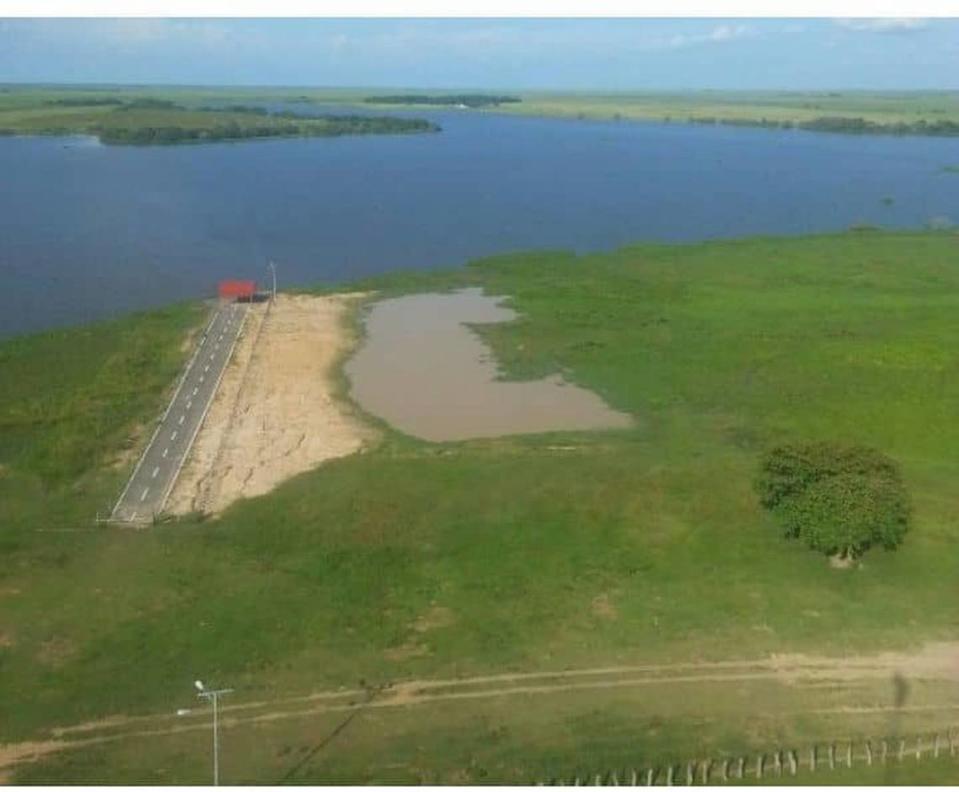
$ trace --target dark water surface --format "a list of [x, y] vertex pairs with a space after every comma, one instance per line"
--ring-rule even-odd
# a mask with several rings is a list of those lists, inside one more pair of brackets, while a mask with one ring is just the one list
[[412, 114], [437, 120], [445, 131], [429, 135], [280, 140], [160, 147], [108, 147], [78, 138], [0, 138], [0, 336], [86, 320], [212, 294], [217, 280], [228, 276], [265, 279], [267, 259], [277, 260], [281, 286], [347, 279], [397, 268], [455, 265], [487, 254], [534, 248], [606, 249], [641, 240], [698, 240], [716, 237], [839, 230], [856, 223], [919, 227], [935, 217], [959, 220], [959, 178], [940, 169], [959, 160], [959, 145], [954, 139], [863, 137], [757, 129], [553, 120], [446, 111]]

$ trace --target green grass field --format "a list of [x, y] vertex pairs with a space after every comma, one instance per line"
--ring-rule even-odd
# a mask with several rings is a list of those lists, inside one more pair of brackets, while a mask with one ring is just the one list
[[243, 102], [280, 101], [288, 97], [281, 91], [277, 95], [263, 97], [241, 91], [238, 95], [228, 90], [137, 89], [117, 87], [104, 89], [67, 89], [8, 86], [0, 89], [0, 134], [43, 135], [85, 134], [98, 136], [104, 143], [172, 143], [282, 136], [328, 136], [348, 134], [405, 133], [435, 131], [436, 127], [424, 121], [383, 116], [372, 118], [313, 118], [267, 115], [242, 112]]
[[883, 125], [918, 122], [959, 121], [959, 99], [951, 92], [818, 91], [814, 92], [782, 91], [700, 91], [683, 93], [653, 92], [611, 94], [567, 93], [538, 93], [522, 94], [522, 103], [500, 107], [501, 112], [578, 118], [671, 121], [683, 122], [692, 119], [714, 118], [723, 121], [759, 122], [763, 120], [798, 124], [822, 117], [862, 118]]
[[[470, 112], [492, 112], [577, 119], [690, 122], [710, 122], [769, 126], [814, 124], [817, 119], [859, 119], [892, 132], [893, 125], [902, 125], [914, 134], [931, 134], [931, 124], [959, 124], [959, 98], [951, 91], [703, 91], [677, 92], [656, 91], [607, 93], [565, 92], [508, 92], [522, 101]], [[126, 86], [87, 86], [81, 87], [0, 85], [0, 128], [25, 134], [54, 129], [76, 132], [88, 131], [107, 120], [117, 122], [121, 112], [111, 105], [65, 106], [50, 102], [155, 99], [172, 101], [191, 110], [216, 103], [221, 105], [278, 102], [341, 105], [346, 113], [351, 108], [374, 108], [388, 114], [396, 104], [368, 104], [365, 100], [383, 93], [427, 94], [412, 88], [362, 88]], [[228, 113], [198, 115], [171, 120], [168, 112], [129, 115], [128, 121], [142, 126], [188, 121], [196, 128], [203, 129], [219, 123], [250, 124], [251, 118]], [[459, 95], [461, 90], [429, 91], [430, 96]], [[408, 107], [428, 109], [429, 105], [412, 105]], [[947, 134], [957, 134], [952, 126]]]
[[[299, 476], [267, 496], [239, 503], [216, 522], [181, 521], [138, 532], [91, 524], [118, 491], [135, 459], [121, 456], [131, 437], [145, 438], [187, 353], [183, 337], [205, 317], [199, 307], [183, 306], [103, 324], [3, 342], [0, 354], [0, 743], [48, 737], [52, 728], [115, 715], [163, 716], [191, 703], [194, 678], [236, 687], [236, 705], [421, 679], [641, 664], [750, 659], [786, 652], [840, 654], [909, 647], [959, 636], [958, 426], [954, 419], [959, 390], [959, 247], [954, 234], [865, 232], [789, 239], [762, 238], [687, 245], [640, 245], [605, 254], [530, 253], [499, 257], [447, 272], [394, 274], [358, 285], [395, 293], [476, 283], [510, 298], [521, 319], [482, 330], [510, 378], [563, 372], [637, 418], [636, 429], [430, 445], [389, 431], [378, 448]], [[227, 725], [229, 781], [534, 781], [549, 775], [775, 744], [890, 732], [887, 713], [837, 716], [826, 709], [889, 700], [888, 679], [852, 688], [795, 688], [764, 679], [728, 684], [705, 679], [677, 685], [509, 694], [356, 711], [295, 712], [282, 719]], [[751, 489], [761, 449], [782, 440], [824, 439], [873, 445], [900, 461], [915, 505], [914, 524], [899, 552], [871, 551], [857, 570], [832, 570], [825, 558], [782, 538]], [[202, 783], [208, 760], [206, 732], [174, 732], [90, 745], [22, 767], [16, 780]], [[927, 730], [951, 724], [955, 710], [906, 715], [894, 728]], [[955, 690], [925, 686], [914, 696], [932, 706], [955, 700]]]

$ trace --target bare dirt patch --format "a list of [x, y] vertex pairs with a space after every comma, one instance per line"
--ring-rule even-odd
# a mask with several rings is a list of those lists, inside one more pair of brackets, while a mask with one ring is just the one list
[[591, 610], [594, 615], [602, 620], [613, 621], [617, 619], [619, 615], [618, 610], [611, 600], [609, 594], [603, 593], [594, 598], [591, 603]]
[[398, 646], [387, 649], [384, 653], [387, 658], [392, 661], [401, 661], [413, 658], [426, 656], [430, 654], [430, 650], [427, 646], [413, 642], [408, 642]]
[[41, 644], [36, 658], [39, 663], [47, 667], [56, 668], [61, 666], [71, 658], [76, 653], [76, 647], [71, 641], [61, 638], [51, 638]]
[[452, 611], [446, 607], [434, 605], [426, 612], [416, 619], [412, 626], [416, 632], [423, 633], [452, 625], [456, 620]]
[[346, 315], [361, 293], [326, 296], [279, 295], [272, 307], [265, 305], [251, 306], [232, 359], [167, 505], [171, 513], [205, 512], [216, 514], [240, 498], [265, 494], [287, 479], [331, 459], [355, 453], [374, 437], [354, 414], [347, 403], [338, 397], [334, 371], [339, 359], [348, 352], [354, 341], [346, 326]]

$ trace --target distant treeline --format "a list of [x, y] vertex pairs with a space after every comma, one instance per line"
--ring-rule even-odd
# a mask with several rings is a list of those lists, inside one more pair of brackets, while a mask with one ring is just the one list
[[295, 136], [312, 137], [376, 134], [406, 134], [439, 131], [439, 127], [425, 120], [356, 116], [321, 116], [304, 123], [290, 121], [243, 125], [236, 122], [229, 122], [208, 127], [186, 127], [174, 125], [134, 127], [101, 127], [96, 130], [101, 142], [109, 144], [132, 144], [136, 145], [165, 144]]
[[96, 106], [123, 105], [123, 101], [116, 98], [73, 97], [69, 98], [54, 99], [46, 101], [46, 105], [59, 106], [75, 107]]
[[795, 128], [804, 130], [852, 134], [911, 135], [942, 136], [959, 136], [959, 122], [945, 120], [885, 123], [874, 122], [860, 117], [828, 116], [820, 117], [806, 121], [772, 120], [764, 118], [756, 119], [729, 119], [701, 116], [688, 118], [689, 122], [699, 124], [719, 124], [733, 126], [758, 127], [787, 129]]
[[116, 106], [120, 109], [183, 109], [170, 100], [166, 100], [150, 98], [137, 98], [125, 101], [114, 97], [68, 97], [49, 100], [45, 101], [47, 105], [56, 106], [78, 107], [99, 106]]
[[375, 104], [434, 105], [440, 106], [459, 105], [474, 108], [492, 106], [508, 103], [517, 103], [521, 101], [518, 97], [498, 95], [468, 94], [450, 95], [426, 95], [406, 94], [404, 95], [394, 95], [372, 96], [365, 98], [363, 102]]
[[151, 98], [137, 98], [124, 103], [124, 109], [185, 109], [170, 100]]
[[268, 110], [263, 107], [243, 105], [229, 105], [220, 107], [214, 106], [207, 106], [198, 108], [205, 112], [225, 112], [249, 114], [262, 116], [266, 116], [270, 114]]

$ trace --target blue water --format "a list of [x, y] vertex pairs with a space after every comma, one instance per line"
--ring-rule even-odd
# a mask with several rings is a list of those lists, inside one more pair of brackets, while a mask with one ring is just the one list
[[839, 230], [859, 222], [894, 227], [920, 227], [935, 217], [959, 221], [959, 177], [940, 171], [943, 165], [959, 162], [959, 143], [952, 139], [849, 136], [759, 129], [554, 120], [447, 111], [413, 114], [438, 120], [444, 132], [430, 135], [279, 140], [169, 147], [112, 147], [77, 138], [0, 138], [0, 336], [82, 321], [214, 293], [216, 281], [227, 276], [265, 280], [268, 258], [277, 262], [281, 286], [336, 281], [398, 268], [455, 265], [487, 254], [533, 248], [608, 249], [639, 240], [701, 240], [715, 237]]

